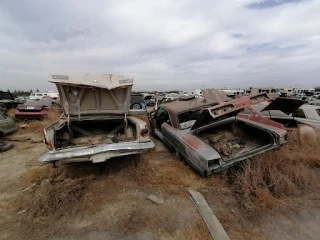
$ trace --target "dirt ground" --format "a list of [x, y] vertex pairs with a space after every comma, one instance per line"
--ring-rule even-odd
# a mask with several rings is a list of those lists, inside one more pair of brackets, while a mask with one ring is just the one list
[[[114, 159], [102, 164], [70, 164], [54, 168], [50, 165], [39, 166], [37, 159], [46, 149], [44, 144], [40, 142], [43, 133], [31, 125], [12, 134], [8, 138], [21, 141], [14, 141], [15, 148], [0, 154], [0, 239], [212, 239], [202, 219], [190, 199], [187, 190], [192, 189], [202, 193], [226, 230], [231, 239], [320, 239], [320, 196], [318, 192], [312, 192], [292, 200], [290, 206], [278, 211], [250, 210], [244, 206], [224, 176], [226, 173], [207, 178], [202, 178], [190, 168], [178, 159], [158, 141], [154, 139], [156, 146], [154, 150], [141, 156]], [[156, 204], [146, 198], [151, 194], [163, 199], [163, 204]], [[48, 123], [39, 122], [34, 125], [41, 126]], [[288, 204], [285, 200], [283, 204]]]

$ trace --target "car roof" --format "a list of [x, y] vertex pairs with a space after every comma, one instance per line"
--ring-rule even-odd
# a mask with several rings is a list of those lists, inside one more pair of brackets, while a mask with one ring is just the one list
[[300, 108], [303, 109], [320, 109], [320, 106], [313, 105], [307, 104], [302, 105]]

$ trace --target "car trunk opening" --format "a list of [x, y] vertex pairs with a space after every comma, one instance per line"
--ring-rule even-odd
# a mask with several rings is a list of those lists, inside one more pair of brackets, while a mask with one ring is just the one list
[[245, 156], [251, 156], [256, 154], [263, 150], [271, 148], [274, 146], [274, 139], [271, 133], [233, 118], [231, 119], [227, 119], [219, 123], [211, 124], [195, 131], [196, 135], [206, 143], [215, 149], [221, 156], [224, 161], [228, 161]]
[[68, 125], [67, 123], [59, 130], [56, 131], [55, 136], [55, 145], [56, 149], [59, 149], [68, 147], [89, 146], [103, 144], [111, 144], [121, 142], [135, 141], [137, 137], [135, 124], [128, 119], [127, 120], [127, 124], [124, 119], [105, 119], [103, 120], [95, 120], [73, 121]]

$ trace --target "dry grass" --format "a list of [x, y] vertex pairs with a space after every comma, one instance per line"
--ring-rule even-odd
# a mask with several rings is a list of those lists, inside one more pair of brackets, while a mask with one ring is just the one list
[[292, 130], [288, 136], [288, 143], [280, 149], [258, 156], [255, 160], [249, 161], [243, 166], [242, 170], [235, 173], [235, 177], [232, 178], [232, 182], [234, 191], [241, 196], [241, 200], [246, 207], [253, 208], [271, 209], [279, 207], [290, 198], [299, 196], [306, 193], [319, 188], [318, 178], [315, 172], [315, 168], [320, 166], [320, 148], [318, 147], [320, 142], [318, 138], [306, 138], [302, 141], [298, 130]]
[[14, 208], [21, 210], [26, 210], [28, 217], [32, 219], [38, 217], [45, 217], [49, 216], [53, 218], [58, 218], [73, 211], [77, 211], [78, 209], [73, 208], [73, 205], [81, 199], [84, 195], [86, 186], [95, 179], [94, 170], [96, 174], [100, 169], [94, 169], [93, 173], [89, 173], [93, 169], [88, 170], [84, 167], [77, 167], [70, 165], [61, 166], [60, 168], [54, 168], [50, 165], [46, 165], [33, 167], [26, 173], [26, 181], [29, 185], [36, 184], [25, 192], [18, 196], [18, 197], [14, 203]]
[[[26, 128], [22, 129], [23, 131], [35, 133], [35, 134], [42, 133], [44, 128], [54, 123], [58, 120], [61, 115], [61, 113], [58, 108], [54, 107], [50, 109], [47, 116], [47, 119], [43, 120], [32, 120], [32, 121], [27, 123], [28, 125]], [[21, 124], [24, 124], [24, 122], [21, 122]]]
[[[196, 188], [203, 184], [203, 179], [196, 173], [191, 170], [190, 167], [185, 164], [177, 159], [174, 158], [171, 153], [165, 152], [149, 152], [142, 156], [140, 161], [134, 162], [136, 163], [130, 165], [123, 169], [123, 173], [130, 179], [140, 184], [147, 183], [156, 186], [167, 188], [173, 187], [176, 188]], [[151, 162], [149, 159], [157, 159], [158, 157], [158, 161], [156, 164]]]

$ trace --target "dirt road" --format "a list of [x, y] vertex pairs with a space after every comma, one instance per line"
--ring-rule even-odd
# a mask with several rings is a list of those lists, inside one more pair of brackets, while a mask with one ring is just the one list
[[[54, 168], [50, 165], [40, 166], [36, 160], [45, 150], [44, 143], [31, 143], [30, 140], [38, 140], [42, 138], [42, 134], [26, 129], [20, 129], [9, 138], [32, 139], [20, 142], [14, 142], [15, 147], [9, 151], [1, 153], [0, 182], [0, 239], [211, 239], [206, 227], [192, 203], [186, 190], [191, 189], [200, 191], [205, 197], [225, 228], [231, 239], [319, 239], [320, 234], [319, 195], [314, 193], [296, 201], [304, 202], [300, 208], [295, 208], [288, 211], [267, 213], [267, 211], [252, 213], [242, 206], [229, 183], [220, 175], [205, 179], [201, 178], [191, 169], [172, 155], [159, 141], [155, 140], [156, 148], [151, 152], [143, 155], [139, 158], [131, 157], [111, 160], [103, 164], [80, 164], [64, 165], [58, 168]], [[163, 204], [157, 204], [147, 199], [150, 193], [164, 200]]]

